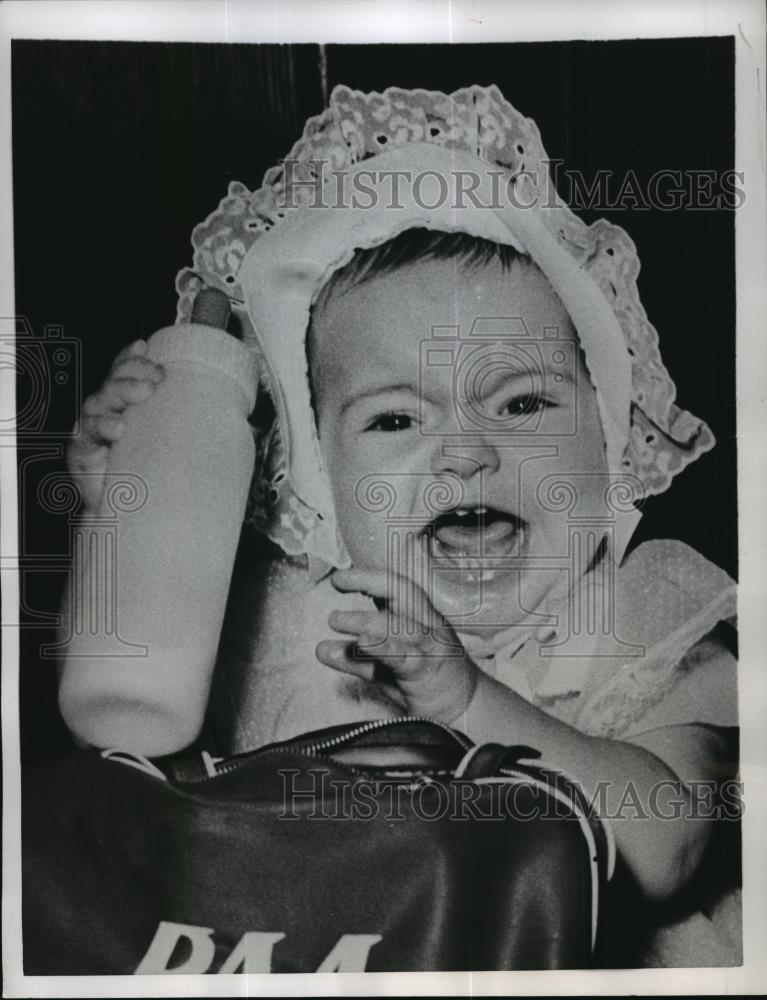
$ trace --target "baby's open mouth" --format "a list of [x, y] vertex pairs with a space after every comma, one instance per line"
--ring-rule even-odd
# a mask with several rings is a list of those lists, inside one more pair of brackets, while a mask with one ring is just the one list
[[459, 564], [468, 558], [499, 557], [518, 554], [525, 523], [514, 514], [486, 506], [477, 506], [453, 509], [437, 516], [426, 528], [430, 542], [430, 553], [434, 558]]

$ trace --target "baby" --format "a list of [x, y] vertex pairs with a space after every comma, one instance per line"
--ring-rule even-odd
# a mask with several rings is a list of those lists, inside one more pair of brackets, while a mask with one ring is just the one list
[[[247, 342], [258, 352], [277, 417], [271, 432], [260, 435], [261, 475], [251, 517], [312, 580], [307, 605], [327, 610], [327, 636], [311, 638], [320, 664], [360, 681], [330, 689], [339, 709], [325, 705], [325, 724], [350, 719], [349, 692], [359, 717], [401, 713], [435, 719], [465, 731], [475, 742], [525, 743], [577, 779], [611, 821], [620, 858], [647, 899], [666, 900], [687, 884], [700, 862], [712, 825], [687, 821], [696, 782], [720, 781], [727, 768], [727, 728], [737, 725], [735, 667], [718, 631], [734, 614], [734, 587], [725, 574], [679, 542], [650, 542], [624, 556], [638, 517], [634, 503], [667, 487], [673, 474], [714, 443], [706, 426], [673, 405], [673, 389], [637, 295], [635, 250], [623, 231], [601, 222], [588, 229], [555, 197], [537, 130], [493, 89], [474, 87], [450, 96], [394, 90], [368, 96], [337, 88], [324, 115], [308, 124], [303, 141], [253, 196], [238, 184], [195, 235], [195, 271], [180, 275], [181, 320], [203, 281], [229, 293]], [[144, 402], [164, 377], [140, 341], [121, 352], [100, 391], [88, 400], [69, 462], [91, 506], [99, 501], [92, 473], [105, 467], [110, 445], [122, 435], [124, 409]], [[268, 636], [284, 619], [263, 624], [260, 645], [245, 651], [255, 686], [271, 683], [277, 702], [291, 692], [268, 653]], [[286, 586], [279, 570], [272, 578], [297, 605], [281, 613], [302, 616], [303, 593]], [[646, 811], [645, 821], [625, 821], [627, 790]], [[317, 194], [340, 185], [350, 183], [333, 205], [317, 204]], [[322, 668], [300, 657], [290, 668], [298, 679]], [[364, 174], [368, 201], [354, 203]], [[395, 193], [390, 182], [396, 172], [406, 179]]]

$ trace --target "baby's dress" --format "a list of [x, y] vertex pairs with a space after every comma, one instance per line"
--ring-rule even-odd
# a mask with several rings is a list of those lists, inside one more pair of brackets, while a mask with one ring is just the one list
[[[736, 612], [736, 586], [727, 574], [689, 547], [671, 539], [643, 543], [627, 556], [615, 576], [612, 599], [604, 606], [613, 609], [612, 626], [579, 637], [576, 644], [559, 649], [576, 655], [546, 657], [532, 631], [512, 632], [493, 647], [476, 643], [468, 649], [480, 668], [555, 717], [588, 734], [628, 741], [655, 728], [690, 723], [736, 728], [738, 721], [736, 661], [720, 638], [722, 623], [733, 624]], [[303, 570], [277, 559], [239, 579], [221, 655], [216, 694], [218, 713], [234, 736], [228, 750], [236, 752], [326, 726], [402, 714], [402, 710], [366, 681], [329, 670], [317, 661], [313, 650], [319, 640], [332, 636], [326, 621], [330, 610], [341, 607], [371, 607], [361, 595], [340, 595], [325, 580], [316, 585]], [[657, 926], [636, 964], [676, 967], [738, 965], [741, 961], [739, 893], [723, 885], [705, 906]]]

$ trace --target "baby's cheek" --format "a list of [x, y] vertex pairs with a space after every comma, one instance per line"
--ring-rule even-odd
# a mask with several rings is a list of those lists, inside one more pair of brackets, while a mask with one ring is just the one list
[[352, 560], [356, 566], [374, 569], [385, 569], [387, 564], [387, 525], [384, 517], [364, 511], [356, 494], [347, 494], [340, 502], [336, 501], [336, 512], [341, 536]]
[[[600, 427], [594, 428], [590, 420], [578, 435], [541, 439], [530, 446], [520, 469], [521, 500], [531, 509], [553, 514], [563, 514], [576, 517], [589, 516], [604, 506], [604, 496], [609, 483], [603, 438]], [[541, 446], [541, 453], [535, 454], [537, 444]]]

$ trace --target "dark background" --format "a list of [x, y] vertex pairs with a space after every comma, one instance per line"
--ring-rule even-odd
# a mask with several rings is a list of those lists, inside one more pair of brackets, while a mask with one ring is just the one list
[[[352, 46], [274, 45], [19, 41], [13, 43], [13, 143], [16, 303], [31, 338], [43, 345], [48, 325], [81, 342], [82, 379], [48, 386], [40, 424], [20, 421], [22, 600], [22, 753], [28, 761], [58, 754], [69, 745], [55, 708], [55, 663], [39, 656], [40, 645], [52, 641], [54, 619], [67, 564], [71, 513], [54, 511], [36, 499], [45, 475], [64, 469], [63, 448], [75, 414], [73, 397], [94, 392], [120, 347], [174, 321], [177, 269], [191, 263], [190, 230], [216, 207], [232, 178], [256, 189], [265, 170], [287, 154], [308, 116], [322, 111], [328, 91], [338, 82], [367, 91], [394, 85], [450, 91], [471, 84], [497, 84], [508, 99], [539, 126], [548, 155], [589, 179], [605, 168], [620, 176], [632, 168], [643, 185], [659, 169], [728, 171], [734, 164], [734, 39], [705, 39], [463, 45], [356, 45]], [[638, 285], [646, 311], [659, 332], [664, 360], [676, 383], [681, 404], [710, 423], [719, 446], [684, 472], [667, 494], [647, 502], [637, 538], [673, 536], [687, 542], [734, 575], [737, 567], [734, 214], [728, 211], [583, 211], [587, 223], [599, 214], [628, 229], [643, 263]], [[19, 411], [25, 411], [33, 389], [22, 371], [19, 383]]]

